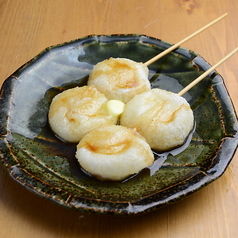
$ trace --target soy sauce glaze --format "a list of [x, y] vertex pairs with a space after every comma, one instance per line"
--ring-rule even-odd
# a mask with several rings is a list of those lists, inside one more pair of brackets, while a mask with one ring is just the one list
[[122, 181], [123, 183], [128, 181], [129, 180], [140, 176], [144, 177], [145, 176], [152, 176], [162, 167], [164, 163], [167, 159], [170, 154], [174, 156], [179, 154], [185, 150], [189, 145], [192, 139], [193, 133], [194, 133], [196, 128], [196, 124], [195, 123], [193, 129], [187, 137], [185, 143], [179, 147], [173, 149], [169, 151], [163, 152], [162, 153], [154, 151], [153, 152], [155, 158], [154, 163], [150, 166], [140, 171], [139, 173], [132, 175], [126, 179]]

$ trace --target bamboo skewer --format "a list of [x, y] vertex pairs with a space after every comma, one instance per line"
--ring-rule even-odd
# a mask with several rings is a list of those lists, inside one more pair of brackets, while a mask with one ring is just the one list
[[182, 96], [184, 94], [198, 83], [207, 76], [219, 66], [223, 63], [229, 58], [237, 52], [238, 52], [238, 47], [235, 49], [221, 60], [216, 64], [206, 71], [201, 75], [193, 81], [178, 93], [179, 96]]
[[203, 31], [216, 23], [221, 20], [229, 14], [226, 13], [221, 16], [208, 24], [192, 34], [170, 47], [166, 50], [156, 56], [144, 63], [147, 66], [151, 64], [164, 56], [175, 49], [179, 47], [179, 46], [187, 41], [197, 35]]

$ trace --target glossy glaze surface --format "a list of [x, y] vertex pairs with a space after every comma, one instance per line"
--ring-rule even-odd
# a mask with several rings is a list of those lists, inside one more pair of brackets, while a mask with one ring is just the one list
[[[56, 94], [68, 88], [85, 85], [90, 71], [95, 64], [110, 57], [119, 57], [128, 58], [140, 62], [145, 62], [152, 57], [167, 48], [171, 45], [163, 41], [142, 35], [114, 35], [110, 36], [91, 36], [48, 48], [24, 65], [5, 81], [1, 90], [1, 125], [0, 129], [1, 137], [1, 160], [12, 177], [29, 189], [62, 205], [84, 211], [112, 214], [121, 214], [132, 215], [150, 211], [169, 204], [194, 192], [221, 176], [227, 167], [237, 147], [238, 139], [237, 133], [238, 127], [235, 113], [221, 76], [215, 72], [205, 79], [197, 86], [184, 95], [194, 111], [196, 126], [191, 142], [185, 150], [177, 155], [159, 155], [155, 153], [157, 160], [162, 162], [160, 169], [150, 176], [151, 170], [146, 169], [133, 178], [123, 183], [100, 182], [84, 174], [79, 167], [74, 156], [76, 148], [75, 144], [65, 143], [58, 139], [52, 132], [48, 124], [47, 117], [50, 102]], [[178, 92], [210, 66], [201, 56], [184, 48], [180, 48], [149, 66], [150, 71], [149, 79], [153, 88], [157, 87], [171, 91]]]

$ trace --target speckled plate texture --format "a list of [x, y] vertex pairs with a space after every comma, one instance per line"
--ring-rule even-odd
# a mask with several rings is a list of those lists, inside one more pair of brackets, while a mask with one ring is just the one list
[[[184, 95], [191, 106], [195, 116], [196, 128], [188, 147], [177, 155], [155, 155], [157, 163], [161, 163], [161, 168], [152, 175], [149, 169], [145, 169], [134, 177], [124, 182], [102, 182], [88, 176], [82, 172], [75, 158], [76, 145], [62, 142], [52, 133], [47, 120], [49, 106], [53, 97], [64, 90], [77, 86], [84, 86], [87, 82], [89, 74], [95, 64], [110, 57], [118, 57], [127, 58], [140, 62], [145, 62], [172, 45], [164, 41], [143, 35], [131, 34], [133, 35], [113, 35], [89, 36], [69, 42], [47, 48], [5, 80], [1, 90], [0, 99], [0, 158], [5, 168], [15, 180], [30, 190], [61, 205], [81, 211], [96, 213], [126, 215], [142, 214], [172, 203], [189, 195], [220, 177], [224, 173], [236, 150], [238, 142], [238, 126], [236, 114], [221, 76], [215, 71]], [[211, 66], [199, 55], [189, 50], [183, 48], [179, 48], [149, 66], [149, 79], [153, 88], [157, 87], [177, 93]]]

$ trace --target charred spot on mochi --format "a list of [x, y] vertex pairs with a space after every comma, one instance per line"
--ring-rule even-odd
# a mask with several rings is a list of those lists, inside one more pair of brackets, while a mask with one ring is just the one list
[[158, 107], [157, 110], [153, 109], [154, 111], [154, 116], [152, 117], [152, 121], [155, 122], [169, 123], [173, 122], [176, 118], [177, 117], [177, 113], [182, 110], [190, 110], [190, 109], [189, 105], [185, 104], [182, 104], [176, 109], [172, 111], [166, 110], [167, 111], [163, 111], [163, 108]]
[[119, 88], [129, 88], [136, 87], [138, 84], [139, 83], [134, 80], [135, 78], [135, 68], [132, 67], [125, 63], [117, 61], [117, 60], [110, 59], [108, 62], [109, 67], [110, 65], [110, 70], [108, 70], [108, 73], [112, 76], [111, 81], [115, 81], [116, 84], [115, 85]]
[[68, 99], [66, 98], [68, 97], [65, 97], [60, 100], [62, 103], [66, 103]]
[[69, 118], [69, 121], [73, 123], [77, 121], [73, 118]]
[[112, 58], [109, 59], [104, 61], [103, 63], [107, 64], [105, 65], [107, 66], [102, 69], [97, 69], [92, 72], [92, 78], [96, 78], [104, 74], [108, 76], [109, 78], [109, 83], [113, 89], [124, 88], [130, 88], [137, 87], [139, 84], [135, 78], [136, 78], [135, 73], [136, 75], [136, 69], [128, 64], [128, 62], [122, 62]]
[[95, 153], [110, 155], [120, 153], [126, 150], [131, 146], [132, 140], [132, 139], [125, 134], [129, 134], [126, 132], [123, 133], [124, 135], [119, 134], [115, 136], [114, 134], [109, 131], [105, 131], [102, 133], [97, 133], [92, 131], [87, 137], [87, 139], [83, 138], [78, 148], [84, 147], [91, 151]]

